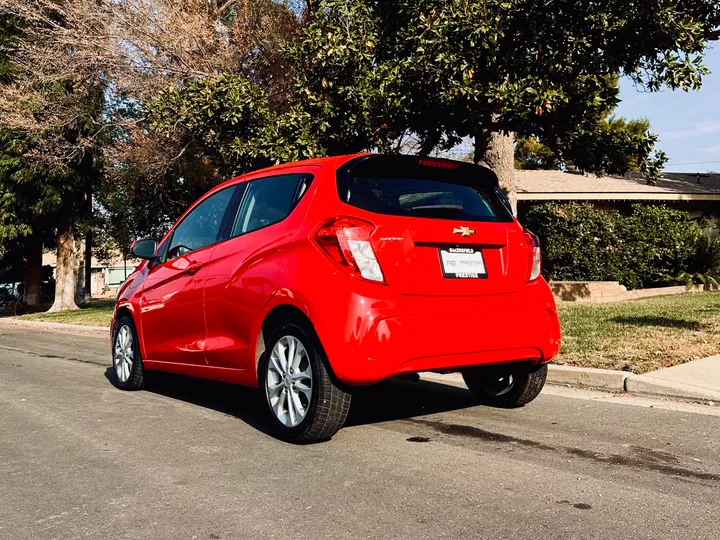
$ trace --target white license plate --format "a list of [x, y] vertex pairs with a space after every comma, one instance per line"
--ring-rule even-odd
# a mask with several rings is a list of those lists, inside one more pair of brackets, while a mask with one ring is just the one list
[[487, 277], [486, 269], [482, 251], [469, 248], [441, 248], [439, 251], [443, 275], [446, 278], [483, 278]]

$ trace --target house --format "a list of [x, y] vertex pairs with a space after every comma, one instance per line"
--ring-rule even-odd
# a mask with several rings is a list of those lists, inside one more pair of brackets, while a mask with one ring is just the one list
[[658, 204], [662, 203], [671, 207], [688, 211], [693, 218], [703, 216], [717, 226], [712, 229], [717, 233], [720, 220], [720, 173], [667, 173], [654, 185], [648, 185], [645, 179], [628, 175], [624, 177], [610, 176], [600, 177], [573, 172], [542, 170], [516, 170], [515, 175], [518, 203], [518, 214], [520, 218], [534, 205], [545, 202], [589, 202], [599, 207], [607, 208], [624, 209], [633, 203]]
[[[128, 259], [124, 261], [123, 256], [119, 254], [108, 261], [102, 262], [93, 257], [91, 263], [92, 274], [91, 285], [91, 295], [97, 297], [107, 296], [113, 298], [116, 294], [117, 290], [120, 286], [134, 270], [140, 261]], [[84, 287], [84, 251], [81, 249], [76, 252], [76, 259], [78, 262], [78, 284], [79, 288]], [[57, 260], [55, 251], [43, 253], [43, 266], [50, 266], [53, 270], [53, 275], [55, 270]]]

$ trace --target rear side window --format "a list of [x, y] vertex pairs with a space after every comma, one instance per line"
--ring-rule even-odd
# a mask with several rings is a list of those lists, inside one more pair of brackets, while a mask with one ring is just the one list
[[291, 174], [258, 179], [249, 183], [243, 198], [232, 232], [233, 237], [248, 233], [278, 223], [286, 218], [306, 191], [312, 177], [306, 174]]
[[391, 158], [382, 156], [376, 160], [370, 159], [355, 168], [351, 168], [347, 177], [347, 190], [344, 198], [348, 204], [378, 214], [485, 222], [512, 222], [513, 216], [507, 205], [505, 197], [496, 183], [476, 174], [472, 166], [460, 166], [456, 169], [418, 166], [416, 162], [409, 162], [402, 156]]

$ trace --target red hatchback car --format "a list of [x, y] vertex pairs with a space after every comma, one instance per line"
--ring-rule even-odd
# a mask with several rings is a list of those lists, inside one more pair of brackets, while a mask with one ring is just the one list
[[484, 403], [504, 407], [522, 406], [535, 398], [544, 386], [548, 361], [557, 353], [561, 339], [554, 297], [540, 273], [541, 255], [537, 238], [514, 219], [494, 173], [488, 169], [454, 161], [407, 156], [367, 154], [319, 159], [277, 166], [229, 180], [204, 196], [182, 216], [161, 242], [140, 240], [131, 247], [134, 255], [145, 260], [120, 289], [112, 325], [113, 370], [117, 387], [129, 390], [142, 388], [144, 370], [159, 370], [262, 388], [277, 435], [294, 443], [327, 440], [341, 428], [348, 412], [353, 386], [373, 384], [395, 376], [425, 371], [462, 373], [469, 389]]

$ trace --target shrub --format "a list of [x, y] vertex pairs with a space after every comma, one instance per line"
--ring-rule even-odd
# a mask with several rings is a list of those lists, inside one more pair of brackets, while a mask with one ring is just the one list
[[684, 270], [678, 275], [677, 280], [685, 283], [688, 290], [695, 284], [703, 284], [705, 290], [716, 290], [719, 288], [720, 276], [720, 238], [717, 237], [713, 238], [705, 234], [700, 233], [696, 236], [693, 253], [687, 262]]
[[573, 203], [565, 204], [547, 203], [531, 208], [524, 220], [525, 225], [540, 237], [544, 260], [544, 274], [548, 279], [586, 281], [618, 281], [630, 289], [670, 284], [684, 270], [696, 250], [696, 237], [702, 228], [684, 212], [660, 205], [631, 205], [629, 213], [597, 208], [589, 203]]

